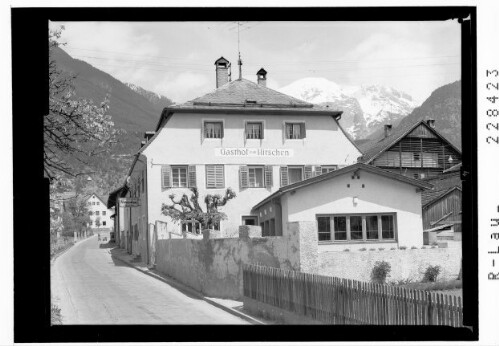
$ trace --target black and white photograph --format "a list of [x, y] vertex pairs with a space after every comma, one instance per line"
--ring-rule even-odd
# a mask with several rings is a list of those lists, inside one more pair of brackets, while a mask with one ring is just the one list
[[[26, 52], [25, 34], [15, 35], [23, 14], [36, 9], [13, 9], [13, 91], [14, 195], [24, 207], [14, 205], [15, 285], [14, 320], [16, 342], [217, 341], [323, 341], [478, 340], [478, 279], [496, 284], [497, 215], [480, 219], [492, 227], [480, 231], [487, 237], [487, 266], [478, 268], [477, 146], [499, 143], [493, 132], [477, 139], [477, 117], [493, 122], [498, 65], [481, 71], [491, 86], [486, 115], [477, 115], [477, 87], [476, 44], [476, 7], [398, 8], [385, 12], [380, 8], [327, 8], [332, 19], [317, 9], [303, 10], [303, 19], [297, 19], [297, 7], [279, 17], [277, 8], [224, 9], [197, 7], [195, 19], [179, 9], [137, 9], [137, 17], [130, 17], [133, 7], [113, 15], [109, 9], [94, 16], [98, 9], [56, 9], [45, 12], [46, 26], [35, 26], [47, 39], [36, 45], [34, 69], [40, 69], [44, 88], [35, 98], [41, 105], [31, 140], [38, 165], [32, 186], [17, 187], [28, 181], [26, 146], [16, 154], [23, 134], [23, 107], [35, 107], [15, 97], [28, 92], [15, 72], [23, 69], [18, 52]], [[34, 310], [40, 336], [26, 334], [29, 324], [20, 327], [21, 311]], [[36, 278], [31, 284], [23, 273], [33, 261]], [[37, 221], [27, 210], [39, 198]], [[27, 308], [24, 298], [31, 289], [35, 305]], [[19, 255], [27, 241], [32, 256]], [[39, 225], [27, 233], [21, 229], [23, 224]], [[128, 335], [151, 327], [156, 333]], [[489, 207], [499, 215], [499, 200]]]

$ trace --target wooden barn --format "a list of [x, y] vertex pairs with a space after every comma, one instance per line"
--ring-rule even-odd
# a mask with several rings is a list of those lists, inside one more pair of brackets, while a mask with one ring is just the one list
[[413, 178], [420, 179], [425, 179], [438, 176], [451, 167], [461, 163], [461, 151], [458, 149], [435, 130], [434, 120], [429, 119], [427, 120], [421, 120], [404, 126], [400, 126], [392, 130], [392, 125], [384, 125], [384, 134], [382, 138], [363, 144], [361, 148], [363, 155], [358, 161], [372, 165]]

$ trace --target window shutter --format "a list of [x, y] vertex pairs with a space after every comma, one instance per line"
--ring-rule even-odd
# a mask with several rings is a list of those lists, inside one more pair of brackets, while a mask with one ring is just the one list
[[197, 166], [192, 165], [188, 166], [188, 187], [196, 187], [196, 167]]
[[265, 187], [268, 188], [272, 187], [273, 183], [273, 166], [265, 166]]
[[311, 178], [312, 176], [312, 166], [308, 165], [304, 167], [304, 178], [307, 179]]
[[240, 187], [243, 188], [247, 188], [249, 184], [249, 178], [248, 167], [246, 166], [240, 166]]
[[161, 170], [162, 180], [161, 178], [162, 184], [162, 188], [170, 188], [171, 186], [171, 166], [169, 165], [162, 165]]
[[314, 167], [315, 171], [314, 176], [317, 176], [322, 174], [322, 167], [320, 166], [316, 166]]
[[265, 131], [264, 127], [264, 123], [262, 121], [261, 126], [261, 139], [264, 139], [264, 129]]
[[222, 122], [220, 123], [221, 129], [221, 139], [225, 138], [224, 137], [224, 123]]
[[216, 184], [216, 188], [223, 188], [225, 187], [224, 174], [224, 166], [222, 165], [216, 165], [215, 168]]
[[305, 123], [301, 123], [300, 125], [301, 129], [300, 127], [301, 133], [301, 138], [306, 138], [306, 132]]
[[288, 175], [288, 167], [286, 166], [281, 166], [280, 169], [281, 187], [287, 186], [289, 184]]

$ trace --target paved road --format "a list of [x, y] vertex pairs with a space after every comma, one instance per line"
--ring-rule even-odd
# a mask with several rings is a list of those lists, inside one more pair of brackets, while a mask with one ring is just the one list
[[142, 273], [118, 261], [114, 262], [107, 248], [101, 248], [96, 236], [77, 244], [66, 253], [57, 258], [51, 269], [51, 290], [53, 302], [58, 305], [61, 310], [63, 324], [247, 324], [248, 322], [213, 306], [195, 297], [191, 297], [163, 282]]

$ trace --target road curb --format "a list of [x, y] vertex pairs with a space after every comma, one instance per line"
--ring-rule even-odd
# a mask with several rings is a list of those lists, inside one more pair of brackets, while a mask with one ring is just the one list
[[119, 257], [114, 255], [109, 251], [112, 257], [133, 268], [151, 277], [155, 278], [176, 288], [177, 289], [188, 292], [190, 294], [214, 306], [234, 315], [243, 319], [253, 324], [264, 325], [265, 323], [239, 311], [226, 306], [210, 299], [204, 296], [197, 291], [174, 280], [165, 278], [155, 273], [150, 270], [144, 270], [123, 259]]

